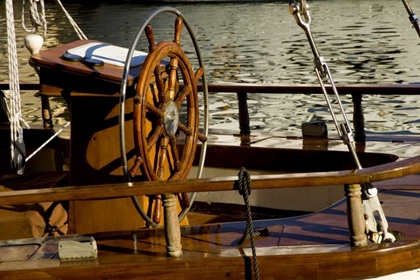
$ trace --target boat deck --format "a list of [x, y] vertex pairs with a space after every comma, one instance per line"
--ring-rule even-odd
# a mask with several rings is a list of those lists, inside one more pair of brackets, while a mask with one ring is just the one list
[[[43, 239], [28, 239], [0, 241], [0, 279], [27, 279], [28, 275], [33, 279], [171, 279], [193, 279], [197, 277], [201, 279], [252, 279], [252, 262], [250, 244], [247, 240], [242, 247], [237, 245], [245, 229], [245, 222], [185, 226], [181, 228], [182, 236], [183, 256], [179, 258], [167, 258], [166, 253], [164, 231], [160, 229], [146, 229], [129, 232], [100, 233], [93, 235], [98, 242], [99, 256], [97, 260], [65, 262], [59, 260], [56, 253], [58, 240], [75, 236], [54, 237]], [[316, 279], [361, 278], [385, 275], [403, 270], [415, 269], [420, 264], [420, 214], [417, 205], [420, 194], [418, 187], [419, 174], [374, 184], [381, 190], [379, 196], [388, 219], [390, 229], [397, 237], [397, 242], [390, 244], [372, 244], [363, 249], [350, 247], [345, 199], [319, 212], [307, 215], [289, 218], [254, 221], [254, 229], [262, 233], [256, 240], [260, 276], [264, 279]]]

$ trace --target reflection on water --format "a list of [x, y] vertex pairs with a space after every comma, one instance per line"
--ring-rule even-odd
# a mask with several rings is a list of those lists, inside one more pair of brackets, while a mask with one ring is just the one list
[[[233, 4], [203, 4], [173, 5], [185, 15], [192, 26], [200, 44], [210, 82], [273, 83], [296, 84], [318, 84], [313, 70], [312, 55], [304, 34], [288, 11], [288, 2], [273, 3]], [[389, 84], [418, 82], [420, 74], [420, 57], [418, 53], [420, 40], [411, 25], [401, 1], [360, 0], [311, 1], [312, 30], [320, 52], [328, 63], [336, 82], [340, 84], [369, 83]], [[104, 3], [66, 4], [66, 8], [89, 38], [128, 47], [138, 27], [156, 5], [145, 5], [136, 1], [119, 4], [104, 1]], [[300, 128], [302, 121], [330, 119], [323, 97], [297, 94], [285, 96], [267, 95], [251, 95], [249, 103], [253, 128], [264, 130], [293, 131]], [[403, 96], [385, 97], [375, 96], [364, 96], [366, 129], [372, 131], [400, 132], [405, 131], [416, 133], [420, 131], [419, 107], [417, 97]], [[236, 95], [211, 95], [211, 127], [238, 129]], [[51, 0], [46, 4], [49, 27], [46, 47], [67, 43], [78, 39], [67, 20]], [[153, 23], [157, 41], [172, 39], [174, 17], [160, 14]], [[24, 118], [32, 122], [40, 122], [40, 102], [29, 93], [23, 93]], [[21, 82], [37, 82], [37, 77], [27, 62], [28, 53], [20, 43], [19, 48]], [[0, 69], [1, 82], [8, 80], [6, 38], [0, 38], [0, 58], [3, 63]], [[58, 122], [63, 123], [68, 116], [60, 99], [53, 101], [53, 110]], [[187, 54], [195, 53], [184, 29], [181, 40]], [[16, 19], [20, 19], [21, 2], [15, 1]], [[344, 107], [351, 113], [350, 97], [344, 97]], [[147, 42], [143, 37], [138, 49], [147, 51]], [[19, 41], [26, 35], [17, 22]], [[6, 22], [3, 16], [0, 25], [5, 35]], [[420, 7], [412, 4], [413, 11], [420, 12]], [[0, 13], [5, 14], [4, 7], [0, 7]], [[335, 129], [331, 123], [328, 128]]]

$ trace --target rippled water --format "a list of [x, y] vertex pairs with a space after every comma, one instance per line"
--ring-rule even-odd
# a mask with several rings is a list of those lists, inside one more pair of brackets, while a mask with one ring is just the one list
[[[172, 5], [185, 15], [193, 28], [201, 48], [210, 82], [272, 83], [295, 84], [318, 84], [313, 68], [313, 56], [303, 31], [297, 25], [288, 11], [288, 2], [272, 3], [234, 4], [204, 4]], [[407, 14], [401, 1], [365, 0], [310, 1], [312, 20], [311, 27], [320, 52], [328, 63], [337, 84], [371, 83], [388, 84], [420, 82], [420, 57], [418, 53], [420, 40], [409, 22]], [[109, 2], [105, 1], [100, 4], [66, 4], [66, 8], [89, 38], [128, 47], [135, 32], [144, 19], [158, 5], [145, 5], [137, 1], [121, 1]], [[267, 95], [251, 95], [250, 105], [252, 126], [261, 130], [297, 131], [304, 121], [319, 119], [331, 120], [323, 97], [298, 94], [285, 96]], [[417, 97], [397, 96], [388, 97], [364, 96], [364, 106], [367, 130], [375, 132], [399, 132], [416, 133], [420, 131], [419, 106]], [[211, 127], [238, 129], [236, 95], [224, 94], [211, 97]], [[78, 39], [67, 20], [51, 0], [47, 4], [48, 37], [44, 47], [51, 47]], [[31, 122], [40, 122], [40, 109], [39, 100], [33, 97], [33, 92], [24, 92], [22, 98], [24, 118]], [[156, 35], [156, 40], [172, 39], [174, 16], [160, 15], [152, 22]], [[28, 54], [23, 45], [19, 44], [21, 82], [37, 82], [37, 77], [27, 63]], [[0, 45], [0, 78], [3, 83], [8, 80], [6, 38], [0, 38]], [[69, 117], [60, 99], [52, 102], [56, 122], [62, 123]], [[15, 5], [19, 43], [26, 34], [20, 26], [21, 1], [17, 0]], [[194, 52], [185, 31], [182, 37], [182, 43], [188, 55]], [[6, 17], [0, 17], [1, 34], [5, 34]], [[350, 97], [343, 97], [345, 108], [351, 113]], [[143, 37], [138, 49], [147, 50], [147, 44]], [[420, 6], [411, 3], [413, 10], [420, 13]], [[4, 4], [0, 11], [4, 15]], [[330, 122], [329, 129], [335, 129]]]

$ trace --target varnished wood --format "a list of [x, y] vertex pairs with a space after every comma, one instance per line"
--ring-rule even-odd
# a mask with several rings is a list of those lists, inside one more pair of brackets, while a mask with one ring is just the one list
[[[32, 190], [13, 192], [5, 192], [0, 194], [0, 204], [17, 204], [38, 202], [48, 200], [84, 200], [127, 197], [139, 195], [148, 195], [179, 192], [179, 193], [199, 191], [218, 191], [235, 190], [235, 181], [238, 177], [228, 177], [208, 178], [181, 180], [139, 182], [91, 185], [80, 187], [67, 187], [56, 189], [48, 189]], [[420, 156], [382, 165], [358, 170], [350, 170], [330, 172], [319, 172], [264, 175], [253, 176], [252, 189], [290, 188], [308, 186], [318, 186], [335, 185], [354, 184], [387, 180], [402, 177], [420, 172]]]
[[361, 186], [360, 184], [351, 184], [349, 185], [345, 185], [345, 191], [347, 202], [348, 223], [349, 227], [351, 244], [357, 247], [364, 247], [368, 246], [368, 242], [367, 237], [365, 233], [366, 230], [365, 219], [363, 212], [363, 208], [361, 196], [362, 195]]
[[174, 27], [175, 25], [174, 39], [174, 43], [175, 43], [179, 45], [181, 44], [180, 40], [182, 28], [183, 25], [182, 18], [178, 16], [175, 21]]
[[[312, 94], [322, 94], [322, 90], [319, 85], [309, 85], [305, 84], [296, 86], [297, 85], [273, 84], [255, 84], [233, 83], [216, 83], [214, 84], [209, 84], [208, 87], [210, 92], [216, 92], [249, 93], [256, 94], [260, 93], [285, 94], [295, 93]], [[340, 95], [344, 95], [356, 93], [363, 95], [379, 94], [380, 95], [418, 95], [420, 85], [418, 84], [362, 84], [350, 84], [348, 85], [337, 85], [336, 88]], [[332, 95], [332, 86], [326, 85], [327, 92]], [[200, 83], [198, 87], [201, 92], [202, 86]]]
[[[407, 186], [404, 182], [415, 182], [418, 177], [411, 180], [400, 181], [397, 185], [389, 181], [380, 187], [382, 201], [387, 210], [401, 210], [392, 212], [393, 218], [390, 222], [390, 227], [394, 232], [403, 234], [396, 243], [375, 245], [371, 244], [365, 248], [353, 248], [349, 246], [345, 200], [318, 213], [298, 217], [259, 221], [254, 221], [254, 229], [259, 230], [266, 229], [269, 233], [256, 238], [256, 244], [261, 279], [366, 279], [418, 268], [420, 264], [420, 231], [419, 216], [416, 205], [419, 194], [415, 184]], [[55, 259], [40, 259], [42, 255], [47, 256], [46, 251], [53, 252], [54, 242], [49, 241], [50, 247], [42, 247], [32, 256], [33, 260], [13, 262], [2, 262], [0, 269], [0, 277], [7, 279], [27, 279], [29, 274], [32, 279], [49, 279], [53, 277], [63, 279], [174, 279], [225, 279], [252, 279], [252, 273], [249, 242], [242, 247], [236, 245], [246, 227], [244, 222], [189, 226], [181, 228], [183, 251], [183, 256], [175, 259], [166, 257], [166, 243], [163, 229], [153, 229], [125, 232], [102, 233], [94, 235], [98, 243], [98, 261], [61, 262]], [[41, 240], [34, 239], [25, 241], [30, 244], [38, 244]], [[22, 244], [23, 240], [13, 242], [7, 241], [7, 244]], [[0, 248], [5, 244], [0, 241]]]
[[[45, 78], [49, 80], [50, 77], [42, 74], [43, 69], [58, 69], [70, 75], [73, 73], [77, 73], [88, 78], [99, 80], [108, 83], [113, 82], [120, 85], [123, 68], [121, 67], [110, 65], [106, 65], [106, 67], [90, 67], [85, 64], [78, 62], [72, 62], [61, 59], [62, 55], [68, 50], [89, 43], [96, 43], [99, 41], [91, 40], [80, 40], [82, 41], [77, 41], [66, 44], [40, 52], [31, 56], [30, 62], [39, 67], [41, 67], [41, 72], [40, 79], [42, 84]], [[140, 67], [131, 67], [129, 73], [127, 86], [130, 87], [133, 83], [135, 78], [138, 77]], [[65, 79], [64, 75], [58, 75], [63, 78], [59, 80]], [[83, 86], [90, 86], [86, 82]], [[75, 83], [74, 86], [78, 86]]]
[[[134, 107], [133, 117], [134, 125], [134, 140], [136, 147], [136, 154], [143, 159], [143, 163], [140, 167], [144, 175], [150, 180], [182, 179], [186, 177], [191, 167], [194, 158], [198, 135], [198, 93], [191, 66], [188, 59], [178, 45], [172, 42], [161, 42], [147, 57], [142, 67], [136, 91], [136, 103]], [[162, 111], [171, 103], [167, 102], [176, 102], [179, 110], [182, 103], [185, 103], [187, 107], [187, 120], [184, 126], [188, 126], [182, 155], [177, 156], [173, 150], [177, 149], [176, 144], [173, 140], [162, 158], [167, 162], [164, 166], [155, 164], [160, 155], [156, 152], [160, 150], [160, 143], [167, 143], [159, 141], [160, 138], [168, 139], [173, 136], [167, 134], [163, 128], [165, 127], [165, 116]], [[160, 66], [161, 60], [167, 56], [171, 59], [167, 81], [167, 85], [164, 85], [159, 77], [153, 75], [156, 68]], [[177, 77], [176, 73], [178, 69], [183, 74], [186, 85], [191, 90], [175, 98], [174, 93], [178, 87]], [[174, 170], [170, 170], [170, 163], [179, 158], [178, 169]], [[165, 168], [168, 172], [165, 177], [159, 176], [156, 166], [161, 170]], [[150, 90], [150, 82], [155, 79], [158, 90]], [[177, 126], [182, 126], [181, 120]], [[150, 116], [151, 112], [155, 116]]]
[[[366, 182], [384, 181], [380, 196], [386, 211], [391, 212], [393, 218], [390, 222], [390, 228], [401, 239], [394, 244], [370, 245], [363, 249], [351, 249], [348, 236], [359, 236], [362, 228], [351, 228], [354, 223], [360, 226], [360, 211], [355, 213], [359, 222], [351, 222], [349, 231], [347, 212], [354, 213], [342, 202], [317, 214], [283, 220], [255, 222], [254, 228], [266, 228], [270, 235], [257, 238], [257, 242], [260, 273], [266, 279], [275, 278], [280, 275], [282, 279], [317, 279], [362, 278], [385, 275], [410, 269], [417, 269], [420, 265], [420, 246], [418, 242], [420, 235], [416, 202], [418, 198], [417, 184], [410, 186], [404, 184], [407, 175], [420, 172], [420, 157], [413, 158], [357, 170], [280, 174], [261, 176], [253, 176], [253, 189], [286, 188], [310, 185], [350, 184], [354, 186]], [[182, 229], [183, 256], [175, 260], [165, 257], [167, 244], [163, 230], [147, 230], [134, 233], [99, 234], [95, 236], [100, 244], [100, 258], [97, 262], [62, 264], [52, 260], [43, 263], [38, 260], [0, 265], [0, 276], [9, 279], [27, 278], [30, 274], [32, 279], [44, 279], [50, 277], [60, 277], [64, 279], [78, 279], [85, 276], [91, 279], [117, 278], [136, 279], [173, 279], [174, 275], [179, 279], [189, 279], [193, 278], [212, 279], [226, 277], [242, 279], [252, 277], [252, 269], [249, 263], [249, 249], [237, 247], [235, 242], [240, 238], [245, 226], [242, 222], [224, 225], [200, 226]], [[8, 193], [0, 197], [0, 203], [24, 203], [39, 199], [83, 200], [130, 196], [138, 194], [151, 194], [179, 192], [192, 190], [206, 191], [233, 190], [236, 177], [221, 177], [216, 179], [187, 180], [180, 182], [143, 182], [128, 184], [103, 185], [78, 187], [76, 195], [75, 187], [59, 188], [51, 191], [39, 190]], [[283, 254], [284, 246], [293, 246], [293, 254]], [[396, 185], [385, 186], [388, 179], [402, 180]], [[357, 194], [349, 198], [349, 205], [358, 203]], [[261, 154], [263, 150], [257, 149], [253, 151]], [[220, 148], [226, 151], [230, 148], [225, 146]], [[248, 137], [248, 144], [255, 141]], [[239, 165], [240, 159], [232, 162]], [[356, 193], [353, 189], [348, 193]], [[333, 150], [327, 153], [333, 155]], [[16, 274], [15, 269], [21, 270]]]
[[[262, 84], [254, 85], [256, 84], [233, 83], [209, 83], [208, 86], [209, 92], [230, 92], [234, 93], [238, 92], [257, 93], [278, 94], [282, 95], [286, 94], [295, 93], [322, 94], [322, 91], [318, 85], [300, 85], [268, 84]], [[356, 92], [363, 95], [418, 95], [420, 88], [420, 84], [361, 84], [341, 85], [335, 85], [340, 94], [350, 94]], [[39, 90], [39, 83], [26, 83], [20, 85], [21, 90]], [[9, 90], [9, 84], [0, 83], [0, 90]], [[202, 91], [202, 85], [198, 82], [198, 89]], [[326, 89], [331, 90], [327, 84]]]
[[154, 35], [152, 25], [148, 24], [145, 29], [146, 38], [147, 38], [149, 45], [149, 52], [153, 52], [154, 51], [156, 46], [155, 45]]
[[[32, 56], [31, 61], [40, 68], [40, 95], [44, 97], [60, 95], [68, 101], [71, 123], [70, 176], [70, 184], [75, 186], [89, 184], [120, 182], [124, 182], [121, 166], [119, 145], [120, 141], [118, 125], [119, 99], [118, 98], [123, 68], [110, 65], [106, 65], [99, 67], [91, 67], [79, 62], [70, 62], [60, 58], [67, 50], [93, 41], [78, 41], [47, 50]], [[78, 233], [105, 231], [122, 228], [127, 230], [144, 227], [145, 223], [140, 217], [130, 198], [119, 198], [121, 199], [85, 202], [81, 201], [72, 201], [69, 205], [69, 232]], [[128, 99], [126, 105], [126, 122], [127, 140], [126, 145], [130, 164], [134, 164], [132, 127], [131, 108], [132, 100]], [[127, 88], [127, 95], [132, 97], [134, 85], [140, 71], [140, 67], [132, 67], [130, 71]], [[147, 199], [139, 198], [140, 204], [147, 205]], [[136, 180], [144, 180], [144, 176], [137, 174]]]
[[[181, 48], [180, 41], [182, 26], [182, 18], [178, 16], [175, 22], [175, 32], [173, 42], [160, 42], [156, 46], [152, 26], [148, 25], [145, 30], [150, 52], [147, 56], [142, 66], [134, 99], [133, 121], [135, 150], [136, 157], [141, 160], [139, 167], [141, 174], [149, 180], [181, 180], [187, 177], [192, 166], [197, 145], [199, 125], [198, 112], [198, 97], [196, 76], [187, 57]], [[161, 220], [161, 199], [165, 200], [167, 196], [151, 196], [154, 200], [154, 206], [149, 207], [148, 214], [157, 225]], [[188, 195], [184, 194], [180, 198], [180, 204], [182, 209], [189, 207]], [[186, 107], [186, 120], [179, 119], [181, 109]], [[180, 93], [178, 77], [183, 77], [184, 87]], [[178, 146], [177, 137], [184, 140], [181, 150]], [[166, 216], [170, 216], [169, 209], [165, 209]], [[165, 66], [165, 59], [169, 59], [169, 65]], [[184, 133], [184, 137], [178, 137], [178, 133]], [[204, 72], [198, 71], [197, 76]], [[169, 226], [175, 222], [169, 222]], [[178, 254], [173, 252], [172, 256]]]

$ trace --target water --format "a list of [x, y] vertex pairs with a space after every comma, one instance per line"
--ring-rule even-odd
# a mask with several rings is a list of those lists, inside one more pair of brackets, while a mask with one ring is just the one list
[[[313, 68], [313, 56], [303, 31], [288, 12], [288, 1], [275, 3], [231, 4], [178, 4], [172, 5], [184, 14], [192, 26], [199, 42], [210, 82], [270, 83], [295, 84], [318, 84]], [[337, 84], [373, 83], [384, 84], [405, 84], [419, 81], [420, 73], [419, 38], [410, 23], [402, 2], [395, 0], [390, 1], [374, 0], [364, 1], [354, 0], [310, 1], [312, 21], [311, 28], [320, 52], [327, 62]], [[159, 5], [145, 5], [137, 1], [104, 1], [100, 4], [96, 3], [83, 4], [71, 3], [64, 5], [88, 38], [128, 47], [137, 29], [145, 17]], [[317, 95], [292, 94], [287, 96], [267, 95], [253, 95], [249, 103], [253, 129], [265, 130], [298, 131], [302, 122], [310, 120], [328, 120], [330, 129], [334, 130], [323, 96]], [[367, 132], [420, 133], [419, 102], [415, 96], [396, 96], [382, 97], [374, 95], [363, 97]], [[238, 129], [236, 95], [221, 94], [210, 97], [211, 127], [220, 128]], [[47, 3], [48, 37], [44, 47], [52, 47], [78, 39], [67, 20], [52, 0]], [[26, 34], [20, 26], [21, 1], [15, 1], [15, 14], [19, 45], [20, 71], [20, 82], [37, 82], [38, 78], [27, 62], [28, 53], [20, 42]], [[157, 41], [172, 40], [174, 16], [165, 14], [159, 16], [152, 22]], [[40, 102], [33, 96], [33, 92], [22, 92], [23, 116], [28, 122], [40, 122]], [[5, 83], [8, 79], [6, 38], [0, 39], [0, 80]], [[56, 123], [64, 123], [68, 118], [67, 110], [60, 99], [51, 100]], [[185, 30], [180, 41], [187, 54], [193, 55], [192, 45]], [[350, 97], [343, 97], [343, 102], [348, 114], [351, 114]], [[6, 21], [4, 16], [0, 20], [0, 31], [5, 35]], [[147, 51], [147, 42], [143, 36], [138, 48]], [[420, 6], [411, 3], [413, 10], [420, 13]], [[4, 5], [0, 5], [0, 14], [5, 14]]]

